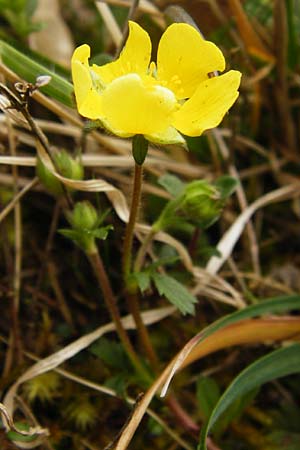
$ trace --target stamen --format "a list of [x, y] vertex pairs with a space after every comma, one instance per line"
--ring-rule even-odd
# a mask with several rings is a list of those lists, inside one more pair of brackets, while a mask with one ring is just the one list
[[101, 92], [105, 89], [105, 85], [101, 79], [94, 71], [90, 69], [90, 73], [92, 80], [93, 86], [96, 90], [97, 92]]
[[157, 78], [157, 70], [155, 62], [152, 61], [149, 66], [148, 72], [150, 77], [151, 75], [153, 78]]

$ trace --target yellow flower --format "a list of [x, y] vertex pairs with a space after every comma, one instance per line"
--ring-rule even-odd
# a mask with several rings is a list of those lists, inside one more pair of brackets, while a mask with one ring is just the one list
[[216, 71], [224, 72], [225, 60], [219, 48], [211, 42], [204, 40], [196, 28], [184, 23], [175, 23], [168, 27], [162, 36], [158, 48], [157, 63], [151, 62], [151, 41], [147, 32], [134, 22], [129, 22], [129, 36], [122, 52], [116, 61], [100, 66], [95, 65], [89, 66], [90, 49], [88, 45], [82, 45], [75, 50], [72, 59], [72, 73], [77, 104], [79, 112], [83, 117], [100, 120], [104, 127], [114, 134], [123, 137], [131, 137], [137, 134], [143, 134], [149, 141], [161, 143], [184, 143], [181, 133], [188, 136], [199, 136], [206, 130], [217, 126], [238, 96], [238, 90], [241, 76], [240, 72], [232, 70], [222, 75], [209, 78], [209, 73]]

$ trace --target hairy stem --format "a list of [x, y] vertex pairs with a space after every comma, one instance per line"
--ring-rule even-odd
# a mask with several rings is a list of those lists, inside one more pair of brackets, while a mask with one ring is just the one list
[[134, 232], [134, 228], [136, 223], [140, 201], [141, 196], [142, 176], [143, 170], [142, 165], [136, 164], [135, 163], [134, 181], [132, 197], [130, 212], [129, 220], [126, 229], [123, 247], [123, 258], [122, 263], [124, 279], [126, 285], [128, 282], [128, 277], [131, 271], [132, 257], [132, 248]]
[[105, 269], [103, 263], [102, 259], [97, 249], [94, 249], [94, 251], [87, 254], [89, 260], [100, 287], [102, 291], [105, 302], [116, 328], [119, 337], [131, 361], [137, 372], [141, 374], [145, 378], [149, 380], [149, 375], [142, 365], [134, 349], [126, 331], [123, 326], [117, 305], [117, 303], [113, 292]]

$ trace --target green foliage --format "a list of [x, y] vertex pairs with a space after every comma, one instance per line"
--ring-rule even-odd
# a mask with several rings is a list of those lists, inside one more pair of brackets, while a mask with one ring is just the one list
[[22, 78], [28, 82], [35, 83], [36, 78], [41, 75], [47, 75], [51, 76], [51, 81], [39, 90], [56, 100], [69, 107], [74, 107], [73, 94], [73, 86], [66, 78], [58, 74], [65, 72], [52, 62], [46, 63], [44, 57], [42, 62], [39, 61], [41, 58], [31, 52], [29, 57], [23, 52], [19, 51], [11, 45], [0, 39], [0, 56], [4, 64]]
[[257, 360], [241, 372], [230, 385], [221, 397], [213, 410], [206, 425], [202, 431], [199, 446], [199, 450], [205, 450], [207, 433], [211, 430], [221, 416], [234, 401], [239, 398], [250, 392], [254, 389], [269, 381], [295, 373], [300, 372], [300, 344], [294, 344], [287, 347], [280, 348]]
[[[248, 203], [299, 176], [297, 145], [299, 141], [300, 0], [248, 0], [233, 2], [242, 6], [256, 35], [270, 55], [270, 62], [254, 58], [248, 48], [255, 44], [250, 32], [246, 39], [239, 27], [244, 21], [214, 1], [213, 9], [198, 2], [181, 2], [193, 16], [179, 12], [179, 20], [195, 21], [206, 37], [219, 45], [225, 56], [227, 68], [243, 71], [243, 82], [237, 107], [227, 115], [219, 131], [223, 144], [209, 132], [199, 137], [185, 137], [189, 152], [184, 154], [185, 166], [198, 166], [209, 177], [228, 172], [229, 165], [234, 165], [239, 173]], [[296, 400], [299, 396], [299, 377], [293, 376], [263, 388], [265, 382], [299, 371], [299, 350], [285, 342], [285, 347], [257, 360], [236, 376], [234, 372], [236, 364], [226, 366], [226, 377], [219, 371], [215, 378], [201, 376], [197, 379], [195, 396], [193, 381], [198, 370], [208, 370], [224, 361], [216, 354], [178, 376], [179, 403], [198, 418], [204, 434], [213, 430], [211, 445], [227, 450], [299, 450], [299, 408]], [[292, 266], [298, 246], [291, 218], [298, 214], [298, 203], [295, 199], [273, 207], [269, 207], [252, 221], [258, 238], [262, 277], [253, 276], [247, 238], [241, 240], [232, 256], [238, 269], [227, 268], [216, 278], [212, 277], [204, 297], [197, 307], [196, 319], [175, 315], [149, 328], [150, 337], [158, 353], [159, 373], [180, 347], [199, 330], [194, 342], [199, 345], [216, 332], [249, 318], [299, 311], [299, 295], [258, 300], [282, 292], [298, 291], [292, 271], [273, 285], [273, 266], [283, 265], [285, 257]], [[114, 389], [123, 403], [78, 387], [74, 381], [60, 384], [60, 379], [53, 371], [22, 384], [21, 393], [39, 422], [50, 430], [49, 446], [59, 450], [87, 447], [103, 448], [120, 430], [128, 414], [125, 397], [136, 397], [141, 390], [145, 392], [149, 386], [135, 374], [124, 348], [113, 333], [101, 339], [65, 365], [65, 369]], [[55, 301], [57, 290], [44, 270], [42, 279], [37, 256], [43, 253], [53, 199], [36, 214], [41, 205], [39, 192], [33, 190], [21, 198], [24, 239], [21, 247], [24, 272], [20, 316], [22, 347], [40, 355], [49, 355], [65, 344], [109, 320], [102, 304], [94, 304], [95, 288], [90, 281], [91, 271], [85, 258], [79, 260], [77, 251], [49, 240], [50, 251], [46, 258], [54, 257], [57, 268], [56, 281], [66, 299], [66, 307], [70, 308], [70, 323], [63, 318], [64, 306]], [[228, 212], [223, 223], [209, 229], [220, 217], [227, 200], [236, 188], [236, 180], [226, 175], [213, 182], [191, 179], [187, 172], [180, 173], [181, 150], [176, 149], [176, 173], [164, 174], [157, 182], [169, 194], [170, 200], [145, 190], [143, 196], [148, 211], [141, 211], [141, 218], [154, 226], [152, 231], [166, 231], [181, 241], [196, 265], [202, 266], [213, 255], [218, 255], [215, 245], [241, 212], [236, 201], [228, 202]], [[39, 0], [0, 0], [0, 58], [2, 63], [23, 79], [34, 84], [38, 76], [49, 75], [52, 81], [38, 90], [65, 106], [75, 108], [70, 71], [29, 50], [30, 34], [44, 25], [31, 20]], [[151, 245], [152, 263], [147, 262], [140, 272], [131, 274], [133, 286], [141, 291], [141, 309], [155, 308], [158, 293], [184, 314], [194, 314], [196, 299], [188, 290], [197, 280], [181, 266], [175, 247], [154, 241]], [[113, 60], [118, 50], [93, 0], [74, 2], [62, 0], [60, 4], [62, 15], [76, 44], [88, 43], [92, 50], [91, 64], [102, 65]], [[66, 117], [37, 104], [33, 96], [29, 104], [29, 112], [36, 118], [59, 122], [66, 130], [65, 136], [49, 132], [50, 143], [68, 150], [57, 157], [60, 173], [71, 179], [83, 180], [83, 169], [79, 161], [69, 159], [74, 147], [84, 142], [87, 152], [97, 150], [92, 138], [85, 139], [89, 131], [103, 132], [100, 121], [82, 120], [82, 139], [70, 137]], [[95, 250], [96, 239], [105, 240], [113, 226], [105, 224], [106, 213], [101, 215], [89, 202], [79, 202], [67, 217], [71, 226], [59, 232], [87, 252]], [[190, 436], [186, 435], [187, 447], [168, 438], [164, 428], [164, 420], [176, 432], [175, 422], [166, 405], [155, 399], [151, 406], [162, 419], [160, 426], [149, 417], [135, 439], [135, 448], [188, 448], [194, 445]], [[103, 244], [103, 260], [122, 316], [128, 313], [119, 266], [124, 228], [120, 220], [115, 220], [116, 234]], [[1, 282], [0, 295], [12, 297], [15, 287], [11, 281], [14, 254], [13, 247], [18, 245], [17, 211], [1, 222], [3, 254], [1, 268], [6, 275]], [[160, 16], [137, 13], [138, 20], [151, 33], [154, 60], [161, 31]], [[210, 289], [233, 300], [236, 292], [252, 305], [230, 314], [234, 305], [224, 305], [208, 298]], [[62, 185], [38, 160], [37, 173], [49, 193], [63, 195]], [[13, 126], [18, 155], [33, 155], [28, 131]], [[263, 346], [248, 347], [237, 364], [246, 366], [271, 344], [268, 340]], [[10, 431], [6, 437], [20, 447], [28, 447], [37, 436], [26, 436]], [[134, 156], [138, 165], [143, 162], [147, 152], [146, 143], [136, 136]], [[148, 367], [136, 330], [129, 330], [129, 336], [142, 363]], [[147, 182], [156, 187], [156, 176], [175, 166], [148, 167]], [[122, 176], [129, 168], [103, 169], [122, 190]], [[108, 5], [118, 23], [125, 26], [128, 8]], [[16, 358], [7, 379], [3, 379], [4, 389], [23, 371]], [[29, 167], [18, 167], [19, 189], [32, 173]], [[1, 125], [1, 148], [5, 150], [9, 141], [9, 130], [4, 121]], [[91, 200], [95, 194], [74, 192], [67, 188], [75, 198]], [[1, 196], [3, 208], [13, 199], [17, 190], [8, 197], [3, 187]], [[4, 336], [11, 312], [3, 302]], [[112, 146], [107, 135], [100, 152], [111, 154]], [[11, 182], [11, 168], [4, 168], [4, 184]], [[286, 8], [287, 19], [273, 16], [282, 6]], [[36, 325], [46, 310], [49, 317], [49, 324]], [[275, 49], [273, 43], [276, 27], [287, 35], [277, 36]], [[29, 432], [29, 425], [15, 421], [17, 427]], [[172, 161], [174, 150], [170, 148], [163, 157]], [[233, 380], [221, 396], [220, 388], [229, 379]], [[255, 408], [247, 408], [259, 390]], [[230, 150], [227, 157], [223, 151], [222, 145]], [[258, 420], [264, 414], [270, 422]], [[37, 289], [30, 297], [29, 287]], [[12, 83], [13, 78], [6, 77], [7, 84]], [[137, 238], [133, 248], [138, 251]], [[293, 149], [293, 132], [296, 144]]]
[[149, 289], [151, 281], [151, 273], [148, 271], [144, 271], [140, 272], [137, 272], [132, 275], [135, 280], [137, 283], [141, 292], [143, 293], [147, 290]]
[[96, 210], [88, 201], [83, 201], [81, 202], [77, 202], [73, 210], [66, 213], [68, 220], [72, 227], [71, 229], [60, 229], [59, 232], [66, 237], [72, 240], [77, 245], [87, 253], [93, 253], [95, 250], [95, 239], [105, 240], [110, 230], [114, 228], [110, 225], [102, 226], [102, 223], [106, 216], [108, 211], [101, 215]]
[[99, 413], [97, 409], [93, 404], [88, 396], [85, 395], [78, 396], [74, 401], [70, 402], [64, 410], [64, 415], [68, 421], [72, 422], [79, 429], [83, 431], [87, 431], [90, 427], [94, 425], [97, 420]]
[[200, 376], [196, 384], [196, 395], [199, 406], [202, 414], [206, 420], [209, 417], [221, 394], [219, 386], [213, 378], [204, 376]]
[[228, 199], [234, 192], [236, 188], [238, 183], [236, 179], [230, 176], [226, 175], [220, 177], [216, 180], [214, 184], [218, 190], [221, 199], [224, 200]]
[[228, 427], [230, 423], [238, 420], [243, 413], [246, 408], [252, 403], [259, 391], [259, 386], [250, 391], [237, 397], [228, 407], [224, 413], [220, 417], [217, 422], [214, 426], [214, 434], [219, 437]]
[[158, 183], [168, 192], [173, 196], [171, 197], [177, 197], [181, 194], [184, 189], [185, 183], [182, 182], [177, 176], [170, 174], [165, 174], [158, 179]]
[[[35, 434], [34, 436], [30, 435], [27, 436], [11, 430], [12, 431], [8, 431], [6, 435], [9, 440], [18, 443], [28, 443], [33, 442], [36, 438]], [[27, 424], [22, 422], [16, 422], [15, 425], [18, 430], [22, 431], [29, 432], [30, 428], [31, 427]]]
[[10, 25], [14, 31], [19, 37], [24, 38], [33, 32], [38, 31], [44, 26], [40, 23], [36, 23], [32, 22], [31, 18], [38, 4], [38, 0], [0, 0], [0, 13], [7, 21]]
[[197, 299], [190, 293], [186, 287], [171, 276], [158, 273], [153, 273], [152, 276], [153, 281], [160, 295], [164, 295], [173, 305], [177, 307], [179, 311], [183, 314], [195, 314], [195, 304], [197, 303]]
[[173, 176], [166, 176], [160, 180], [160, 184], [170, 193], [175, 197], [166, 204], [157, 220], [153, 225], [153, 230], [157, 231], [162, 230], [167, 230], [179, 222], [183, 224], [187, 223], [195, 225], [204, 229], [209, 227], [219, 218], [227, 198], [234, 192], [237, 183], [235, 179], [229, 176], [225, 176], [221, 177], [213, 184], [203, 180], [196, 180], [186, 184], [179, 181]]
[[275, 430], [267, 436], [266, 441], [265, 450], [284, 450], [282, 449], [291, 450], [299, 450], [300, 437], [300, 433], [295, 433], [283, 430]]
[[89, 351], [94, 355], [101, 359], [104, 363], [113, 368], [118, 369], [122, 371], [126, 371], [131, 369], [131, 364], [126, 353], [123, 348], [123, 346], [119, 343], [108, 339], [103, 337], [90, 346]]

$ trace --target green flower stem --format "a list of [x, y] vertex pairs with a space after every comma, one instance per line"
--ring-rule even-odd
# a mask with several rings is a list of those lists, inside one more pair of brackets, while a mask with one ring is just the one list
[[136, 163], [135, 165], [134, 180], [132, 199], [130, 211], [129, 220], [126, 229], [123, 248], [123, 260], [122, 262], [124, 279], [126, 286], [128, 283], [128, 278], [130, 274], [131, 270], [132, 258], [132, 248], [134, 232], [134, 229], [137, 218], [141, 195], [142, 178], [143, 170], [143, 166]]
[[140, 310], [139, 304], [139, 300], [138, 289], [135, 287], [131, 287], [131, 290], [126, 292], [126, 297], [128, 308], [134, 319], [136, 326], [139, 338], [145, 353], [147, 356], [152, 368], [157, 373], [159, 369], [159, 361], [149, 336], [148, 330], [143, 321]]
[[139, 249], [134, 263], [134, 267], [133, 271], [138, 273], [141, 269], [145, 258], [146, 253], [151, 242], [156, 233], [156, 231], [152, 228], [148, 233], [146, 236]]
[[134, 228], [137, 218], [141, 195], [142, 178], [143, 170], [142, 164], [137, 164], [136, 162], [135, 167], [132, 200], [129, 219], [126, 230], [125, 235], [123, 253], [123, 273], [126, 291], [126, 297], [128, 308], [134, 319], [139, 337], [145, 352], [153, 368], [157, 369], [159, 365], [158, 359], [152, 345], [147, 328], [143, 322], [140, 311], [137, 286], [133, 285], [129, 278], [131, 272], [132, 260], [132, 248], [134, 232]]
[[127, 333], [123, 326], [117, 305], [117, 303], [113, 292], [101, 257], [96, 247], [90, 252], [86, 253], [103, 294], [105, 302], [116, 328], [119, 337], [132, 363], [136, 370], [142, 377], [148, 381], [151, 381], [148, 373], [141, 363], [131, 343]]

